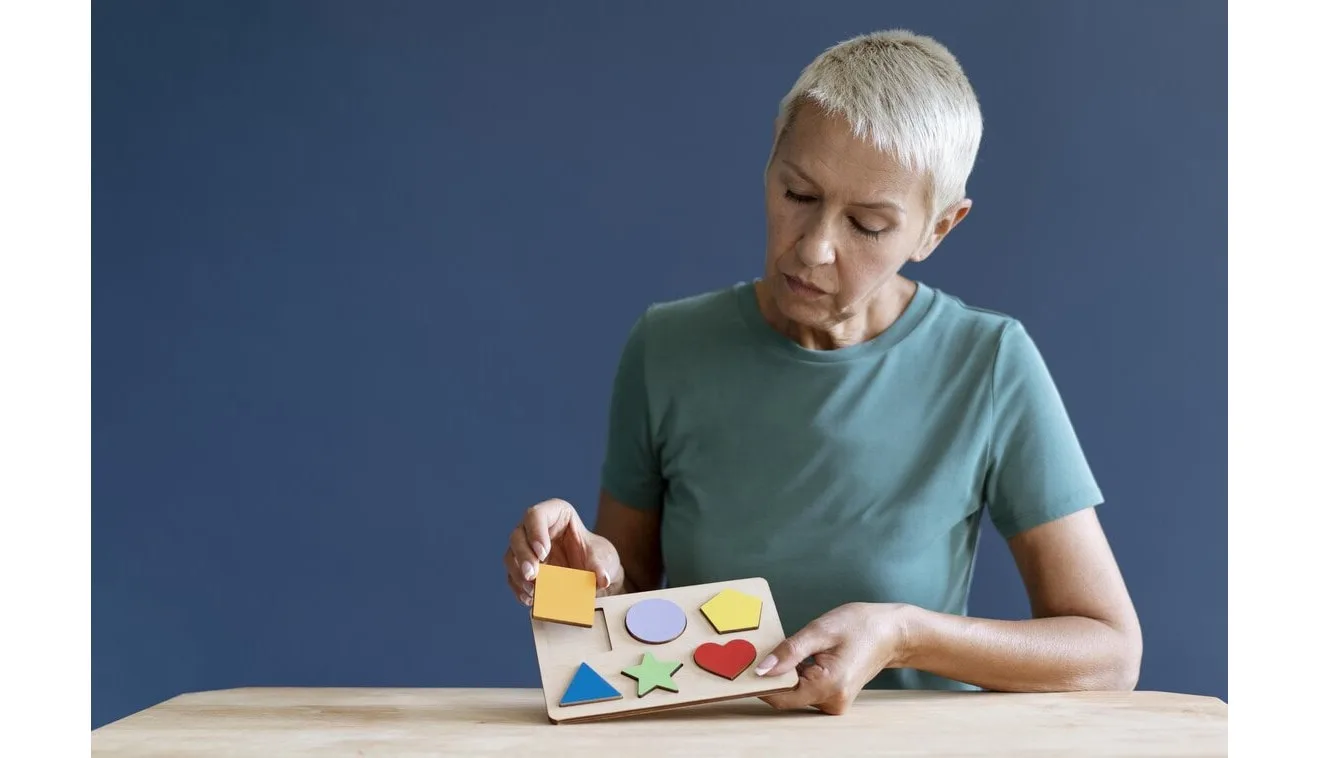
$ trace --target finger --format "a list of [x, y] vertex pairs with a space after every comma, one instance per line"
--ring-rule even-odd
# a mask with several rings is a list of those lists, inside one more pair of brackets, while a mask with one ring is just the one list
[[585, 552], [572, 533], [572, 526], [566, 528], [555, 537], [551, 545], [548, 555], [540, 561], [541, 565], [552, 565], [581, 570], [585, 570], [587, 558]]
[[851, 704], [852, 700], [843, 693], [840, 693], [812, 705], [827, 715], [842, 715], [847, 712]]
[[518, 601], [529, 608], [532, 604], [532, 599], [530, 593], [522, 591], [518, 585], [522, 583], [510, 575], [507, 580], [509, 586]]
[[617, 554], [601, 545], [602, 540], [588, 531], [579, 517], [575, 516], [571, 528], [571, 537], [568, 541], [571, 546], [570, 553], [580, 553], [580, 559], [573, 565], [596, 574], [596, 589], [609, 587], [612, 577], [619, 575], [620, 571], [617, 565]]
[[503, 561], [509, 581], [511, 586], [524, 592], [529, 596], [534, 592], [534, 584], [524, 578], [525, 572], [520, 561], [514, 557], [512, 548], [505, 552]]
[[789, 710], [821, 705], [832, 700], [836, 689], [824, 670], [819, 666], [813, 665], [805, 668], [800, 675], [797, 686], [791, 691], [763, 696], [761, 699], [778, 710]]
[[588, 530], [576, 510], [571, 508], [566, 509], [567, 523], [562, 532], [555, 536], [551, 549], [551, 555], [560, 554], [564, 565], [577, 569], [591, 571], [596, 575], [596, 585], [597, 589], [609, 586], [612, 576], [618, 575], [619, 571], [612, 571], [611, 563], [596, 551], [595, 547], [601, 541]]
[[613, 579], [622, 570], [615, 566], [616, 562], [607, 557], [604, 552], [593, 547], [589, 547], [587, 551], [587, 557], [583, 564], [583, 568], [594, 573], [596, 581], [597, 590], [609, 587]]
[[540, 562], [527, 538], [527, 532], [521, 523], [510, 535], [509, 542], [508, 560], [512, 561], [511, 574], [524, 580], [531, 581], [536, 575], [536, 569]]
[[575, 569], [589, 570], [590, 551], [588, 546], [587, 531], [575, 511], [568, 515], [568, 521], [563, 531], [557, 538], [557, 543], [562, 549], [568, 566]]
[[838, 642], [835, 635], [831, 632], [820, 621], [813, 621], [797, 633], [787, 638], [772, 650], [757, 667], [755, 671], [758, 676], [777, 676], [790, 671], [807, 658], [831, 648]]
[[610, 551], [608, 555], [602, 555], [606, 552], [593, 549], [588, 564], [588, 570], [595, 572], [597, 579], [597, 589], [604, 589], [610, 586], [614, 578], [621, 574], [621, 567], [618, 562], [617, 554]]
[[551, 499], [537, 504], [528, 509], [522, 523], [529, 547], [537, 562], [544, 561], [549, 554], [554, 539], [564, 532], [570, 526], [573, 517], [576, 513], [572, 506], [565, 501], [557, 499]]

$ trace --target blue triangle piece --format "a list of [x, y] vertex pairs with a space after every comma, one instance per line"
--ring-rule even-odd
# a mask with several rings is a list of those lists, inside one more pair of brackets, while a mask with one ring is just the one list
[[622, 694], [605, 680], [595, 671], [584, 662], [579, 667], [563, 695], [559, 704], [563, 706], [598, 702], [622, 698]]

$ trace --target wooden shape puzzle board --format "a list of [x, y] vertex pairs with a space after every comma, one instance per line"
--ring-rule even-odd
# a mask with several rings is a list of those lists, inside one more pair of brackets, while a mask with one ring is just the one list
[[[729, 699], [758, 696], [790, 690], [798, 684], [796, 670], [772, 678], [758, 677], [753, 668], [785, 638], [768, 583], [760, 577], [596, 598], [595, 620], [590, 628], [530, 619], [548, 715], [553, 724], [589, 721], [664, 710]], [[724, 590], [739, 592], [737, 608], [746, 608], [749, 596], [761, 600], [759, 619], [754, 629], [720, 633], [701, 608]], [[726, 644], [734, 640], [744, 640], [756, 649], [754, 659], [733, 678], [702, 668], [694, 658], [697, 648], [706, 643]], [[584, 663], [621, 696], [604, 698], [592, 676], [593, 697], [578, 704], [560, 706], [560, 701]], [[676, 637], [660, 643], [648, 643], [637, 639], [667, 639], [675, 628], [673, 619], [652, 615], [658, 603], [645, 604], [633, 618], [634, 634], [629, 631], [627, 614], [634, 605], [653, 599], [669, 600], [686, 614], [686, 625]], [[707, 648], [702, 660], [709, 664], [711, 648]], [[671, 681], [678, 691], [668, 690]]]

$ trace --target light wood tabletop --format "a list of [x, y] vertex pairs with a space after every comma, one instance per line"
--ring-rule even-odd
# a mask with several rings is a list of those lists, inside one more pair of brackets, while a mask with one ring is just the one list
[[846, 715], [830, 716], [814, 711], [779, 712], [755, 697], [609, 721], [551, 725], [540, 689], [341, 689], [249, 688], [182, 695], [91, 732], [92, 756], [503, 756], [587, 756], [590, 749], [611, 756], [645, 757], [822, 755], [1021, 756], [1211, 756], [1227, 755], [1227, 704], [1216, 698], [1155, 692], [1036, 694], [903, 691], [864, 691]]

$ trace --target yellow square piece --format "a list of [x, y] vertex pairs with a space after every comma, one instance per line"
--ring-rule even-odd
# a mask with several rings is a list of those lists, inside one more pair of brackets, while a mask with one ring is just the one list
[[533, 597], [532, 617], [538, 620], [562, 623], [585, 627], [592, 627], [595, 615], [596, 577], [594, 572], [543, 564], [538, 569]]

